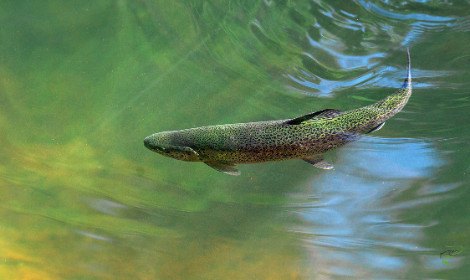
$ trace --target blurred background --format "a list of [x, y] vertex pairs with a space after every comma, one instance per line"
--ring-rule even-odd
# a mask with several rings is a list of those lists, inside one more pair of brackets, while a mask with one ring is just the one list
[[[470, 2], [462, 0], [369, 1], [211, 0], [18, 1], [0, 0], [0, 279], [326, 279], [349, 278], [425, 279], [465, 279], [470, 272], [468, 253], [470, 249], [469, 183], [470, 175], [469, 119], [470, 101]], [[215, 171], [201, 163], [188, 163], [159, 156], [143, 147], [143, 138], [155, 132], [207, 125], [289, 118], [326, 108], [347, 110], [369, 105], [400, 88], [406, 73], [406, 46], [411, 48], [414, 93], [406, 107], [380, 130], [325, 156], [336, 168], [325, 172], [299, 160], [239, 166], [243, 175], [233, 177]]]

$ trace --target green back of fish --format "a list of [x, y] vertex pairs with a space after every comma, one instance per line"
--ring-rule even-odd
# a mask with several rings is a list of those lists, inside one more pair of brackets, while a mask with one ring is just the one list
[[239, 163], [264, 161], [293, 158], [304, 158], [319, 154], [353, 140], [360, 134], [369, 132], [402, 109], [411, 94], [411, 86], [407, 86], [375, 104], [342, 113], [331, 109], [313, 113], [290, 120], [271, 121], [209, 126], [183, 130], [176, 133], [174, 140], [178, 145], [189, 146], [199, 153], [202, 160], [210, 160]]

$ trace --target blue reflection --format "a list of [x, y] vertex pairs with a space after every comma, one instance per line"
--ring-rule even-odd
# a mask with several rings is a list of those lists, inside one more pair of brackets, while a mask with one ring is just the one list
[[[309, 36], [307, 36], [308, 41], [312, 47], [320, 49], [324, 51], [335, 58], [336, 62], [338, 63], [341, 68], [351, 69], [365, 67], [372, 67], [378, 64], [378, 62], [373, 63], [380, 58], [385, 58], [385, 53], [381, 52], [360, 56], [347, 55], [340, 52], [324, 44], [319, 43]], [[309, 56], [312, 58], [313, 60], [313, 56]]]
[[[434, 226], [436, 222], [417, 224], [410, 221], [409, 217], [418, 211], [423, 211], [423, 207], [449, 197], [440, 193], [420, 191], [429, 188], [431, 184], [428, 180], [444, 163], [436, 154], [436, 150], [427, 142], [414, 139], [388, 139], [365, 137], [360, 141], [352, 144], [339, 152], [334, 172], [322, 172], [319, 176], [312, 179], [312, 192], [315, 196], [314, 200], [298, 210], [305, 224], [298, 230], [305, 235], [305, 246], [310, 254], [312, 263], [318, 268], [315, 273], [337, 276], [357, 277], [396, 277], [397, 269], [405, 272], [414, 265], [424, 265], [422, 256], [433, 250], [423, 245], [425, 237], [424, 228]], [[442, 186], [446, 190], [450, 190], [454, 187]]]
[[[315, 1], [314, 9], [311, 15], [313, 19], [310, 28], [306, 30], [304, 42], [296, 42], [302, 49], [299, 55], [303, 65], [286, 73], [290, 88], [306, 94], [313, 94], [324, 97], [329, 97], [343, 89], [353, 90], [366, 86], [395, 87], [399, 85], [404, 76], [404, 68], [390, 67], [391, 63], [385, 61], [396, 55], [397, 50], [405, 50], [405, 47], [413, 47], [426, 37], [429, 32], [442, 32], [450, 28], [462, 26], [462, 18], [415, 12], [411, 13], [403, 8], [409, 2], [395, 3], [395, 7], [388, 1], [383, 5], [388, 8], [383, 8], [378, 4], [363, 0], [351, 2], [346, 11], [333, 6], [325, 1]], [[426, 77], [441, 77], [450, 73], [439, 71], [423, 71], [413, 66], [413, 76], [417, 78]], [[416, 84], [416, 87], [423, 87], [427, 88], [436, 86], [435, 81]], [[420, 72], [426, 72], [423, 77]]]
[[378, 138], [369, 137], [364, 140], [371, 146], [371, 149], [362, 151], [360, 156], [361, 160], [355, 162], [355, 168], [362, 170], [377, 178], [388, 179], [392, 178], [409, 179], [429, 176], [432, 169], [440, 166], [440, 161], [436, 159], [433, 151], [427, 143], [415, 142], [411, 139], [389, 139], [385, 140]]
[[370, 1], [358, 0], [358, 3], [364, 8], [370, 11], [375, 14], [381, 15], [381, 16], [396, 20], [417, 20], [435, 22], [451, 22], [456, 19], [452, 17], [438, 16], [428, 14], [420, 13], [411, 13], [405, 14], [391, 11], [390, 8], [388, 9], [383, 8]]

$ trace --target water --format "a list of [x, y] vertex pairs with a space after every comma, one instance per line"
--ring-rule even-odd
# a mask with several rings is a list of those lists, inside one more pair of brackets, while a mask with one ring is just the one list
[[[21, 2], [4, 0], [0, 2], [0, 190], [0, 279], [335, 279], [339, 278], [466, 279], [469, 272], [469, 173], [470, 45], [469, 1], [241, 1], [83, 1], [66, 3], [62, 1]], [[326, 108], [347, 110], [371, 104], [396, 90], [406, 76], [406, 46], [411, 48], [415, 92], [406, 107], [379, 131], [326, 155], [336, 168], [332, 171], [317, 170], [301, 160], [240, 166], [242, 176], [234, 177], [219, 173], [202, 164], [180, 162], [153, 154], [143, 146], [142, 139], [153, 132], [214, 124], [288, 118]]]

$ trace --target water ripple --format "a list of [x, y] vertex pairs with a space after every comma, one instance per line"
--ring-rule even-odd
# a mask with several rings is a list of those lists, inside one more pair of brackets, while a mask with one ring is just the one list
[[[399, 12], [395, 12], [391, 9], [393, 5], [387, 5], [387, 9], [369, 1], [361, 0], [356, 1], [364, 8], [374, 14], [379, 15], [385, 18], [397, 20], [401, 21], [410, 20], [417, 20], [431, 22], [442, 22], [446, 23], [451, 22], [455, 19], [451, 17], [438, 16], [422, 13], [408, 13], [404, 14], [403, 7], [396, 7], [403, 11]], [[403, 2], [403, 5], [406, 5], [406, 2]], [[388, 0], [383, 2], [389, 2]]]
[[[454, 197], [459, 184], [441, 184], [428, 180], [445, 162], [438, 157], [435, 149], [430, 143], [414, 139], [388, 139], [368, 137], [348, 147], [337, 162], [335, 172], [323, 173], [312, 181], [312, 191], [316, 196], [314, 202], [305, 204], [313, 207], [295, 207], [298, 214], [304, 221], [304, 225], [295, 229], [303, 238], [306, 249], [310, 252], [312, 259], [320, 268], [319, 274], [349, 277], [362, 277], [366, 275], [385, 277], [396, 277], [396, 269], [400, 268], [405, 274], [413, 265], [424, 265], [421, 255], [432, 254], [439, 248], [432, 248], [425, 244], [425, 231], [438, 225], [435, 219], [423, 219], [415, 220], [414, 216], [428, 208]], [[322, 270], [322, 264], [327, 264], [328, 269]]]
[[[404, 51], [404, 46], [415, 45], [430, 32], [440, 32], [453, 27], [460, 18], [455, 16], [447, 15], [438, 15], [427, 9], [423, 9], [423, 3], [398, 3], [387, 1], [379, 4], [363, 0], [347, 3], [332, 3], [324, 1], [312, 1], [308, 6], [291, 4], [290, 18], [295, 24], [286, 23], [290, 32], [297, 35], [291, 37], [292, 41], [290, 48], [299, 50], [297, 55], [300, 64], [285, 72], [287, 88], [309, 95], [317, 95], [323, 97], [329, 97], [344, 89], [353, 89], [367, 86], [396, 87], [403, 78], [404, 69], [403, 54], [398, 54], [394, 50]], [[282, 46], [266, 34], [260, 39], [271, 49], [275, 49], [278, 54], [282, 53]], [[442, 72], [415, 68], [416, 75], [419, 79], [421, 72], [425, 76], [442, 76]], [[258, 17], [256, 21], [258, 28], [262, 29], [266, 22], [262, 17]], [[419, 87], [433, 87], [435, 80], [417, 85]], [[402, 67], [395, 67], [389, 60], [400, 59]], [[444, 3], [440, 8], [445, 9]]]

